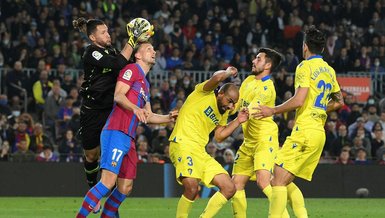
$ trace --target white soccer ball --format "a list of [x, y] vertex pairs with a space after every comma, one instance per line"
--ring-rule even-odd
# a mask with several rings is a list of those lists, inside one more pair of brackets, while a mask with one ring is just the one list
[[[135, 37], [137, 38], [139, 42], [143, 42], [148, 41], [148, 40], [153, 34], [153, 29], [151, 24], [148, 20], [139, 17], [132, 20], [131, 20], [129, 24], [131, 28], [133, 28], [134, 33], [133, 31]], [[144, 28], [139, 28], [142, 27]], [[141, 29], [142, 31], [139, 30]]]

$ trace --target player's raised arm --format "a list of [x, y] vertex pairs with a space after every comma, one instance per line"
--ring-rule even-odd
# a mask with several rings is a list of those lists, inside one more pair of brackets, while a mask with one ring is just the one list
[[147, 121], [148, 114], [147, 110], [139, 108], [139, 107], [134, 104], [126, 97], [126, 93], [130, 90], [130, 86], [120, 81], [118, 81], [116, 85], [114, 96], [114, 101], [118, 104], [125, 109], [127, 109], [133, 111], [134, 113], [138, 118], [140, 122], [146, 123]]
[[222, 82], [231, 76], [236, 77], [238, 73], [237, 68], [230, 66], [225, 70], [222, 70], [216, 71], [213, 75], [204, 86], [203, 89], [205, 91], [212, 91], [216, 89], [221, 82]]
[[167, 123], [171, 122], [175, 122], [176, 118], [178, 117], [179, 111], [177, 110], [170, 111], [169, 114], [165, 115], [157, 114], [152, 112], [151, 108], [151, 104], [148, 102], [147, 104], [146, 102], [145, 108], [148, 113], [147, 123], [158, 124]]
[[328, 103], [326, 111], [328, 113], [332, 111], [337, 110], [343, 106], [344, 104], [343, 96], [342, 95], [341, 91], [338, 92], [329, 94], [331, 99]]

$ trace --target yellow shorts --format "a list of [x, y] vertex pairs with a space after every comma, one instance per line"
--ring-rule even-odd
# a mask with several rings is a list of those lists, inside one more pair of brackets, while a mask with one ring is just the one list
[[235, 160], [232, 173], [234, 175], [236, 174], [249, 176], [251, 180], [255, 181], [256, 179], [255, 172], [258, 170], [267, 170], [271, 172], [273, 171], [274, 164], [274, 160], [279, 146], [277, 138], [274, 140], [265, 140], [258, 143], [254, 146], [243, 143], [240, 147], [236, 154]]
[[296, 131], [293, 129], [291, 136], [287, 137], [282, 149], [277, 152], [277, 158], [275, 163], [293, 174], [298, 177], [311, 181], [313, 172], [318, 164], [324, 146], [325, 140], [325, 133], [324, 131], [308, 129], [306, 130], [298, 130]]
[[186, 144], [181, 144], [173, 142], [170, 142], [170, 158], [176, 170], [176, 179], [179, 184], [182, 184], [180, 178], [183, 177], [195, 178], [208, 187], [214, 187], [211, 183], [214, 177], [219, 174], [228, 174], [226, 170], [213, 158], [202, 148], [195, 148]]

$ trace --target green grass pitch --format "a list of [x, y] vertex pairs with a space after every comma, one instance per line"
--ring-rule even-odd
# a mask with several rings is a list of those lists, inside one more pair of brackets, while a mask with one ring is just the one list
[[[72, 198], [46, 197], [42, 198], [22, 197], [0, 197], [0, 218], [46, 218], [50, 217], [61, 218], [75, 217], [77, 211], [81, 204], [82, 198]], [[306, 199], [306, 204], [310, 218], [378, 218], [385, 218], [385, 199]], [[178, 198], [127, 198], [120, 208], [120, 217], [125, 218], [170, 218], [175, 217], [175, 212]], [[267, 217], [268, 204], [266, 199], [259, 198], [257, 199], [248, 199], [248, 209], [247, 213], [249, 218], [262, 217]], [[207, 199], [197, 199], [193, 205], [191, 213], [189, 217], [193, 218], [198, 217], [203, 210], [207, 202]], [[231, 206], [228, 202], [215, 217], [221, 218], [232, 217]], [[100, 215], [91, 214], [89, 217], [99, 217]], [[289, 213], [294, 217], [290, 208]]]

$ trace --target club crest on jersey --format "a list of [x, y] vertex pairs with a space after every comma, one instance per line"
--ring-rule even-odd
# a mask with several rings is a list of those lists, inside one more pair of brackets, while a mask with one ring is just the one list
[[125, 71], [123, 75], [123, 79], [128, 80], [130, 80], [132, 76], [132, 71], [129, 69]]
[[117, 166], [117, 162], [113, 161], [112, 160], [111, 165], [112, 167], [116, 167]]
[[99, 51], [94, 51], [93, 50], [92, 55], [96, 60], [100, 60], [103, 56]]

